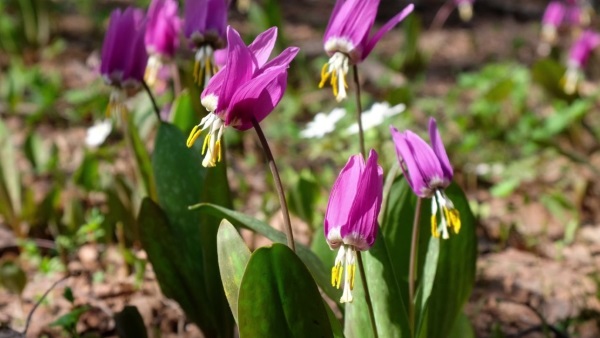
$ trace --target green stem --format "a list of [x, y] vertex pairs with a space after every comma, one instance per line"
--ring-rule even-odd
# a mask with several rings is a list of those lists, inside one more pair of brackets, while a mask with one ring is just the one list
[[376, 325], [375, 317], [372, 303], [369, 290], [368, 288], [366, 275], [362, 258], [362, 252], [358, 251], [357, 254], [357, 263], [362, 283], [363, 283], [364, 290], [367, 307], [373, 332], [375, 338], [378, 338], [378, 333]]
[[253, 116], [252, 121], [253, 126], [256, 131], [262, 146], [274, 179], [276, 189], [280, 202], [284, 220], [284, 229], [287, 239], [287, 245], [295, 252], [295, 246], [288, 208], [283, 188], [278, 170], [273, 156], [265, 136], [257, 120]]
[[362, 115], [361, 91], [358, 73], [358, 69], [357, 65], [353, 65], [353, 76], [355, 84], [356, 92], [357, 119], [359, 132], [360, 151], [363, 156], [366, 156], [364, 134], [361, 115]]
[[418, 239], [420, 218], [422, 202], [422, 198], [418, 198], [413, 221], [412, 235], [410, 251], [409, 264], [409, 321], [411, 332], [412, 337], [416, 336], [415, 335], [415, 273], [418, 256]]
[[151, 101], [156, 115], [158, 119], [158, 121], [161, 121], [160, 110], [158, 106], [150, 88], [144, 79], [142, 82], [143, 86], [149, 97]]

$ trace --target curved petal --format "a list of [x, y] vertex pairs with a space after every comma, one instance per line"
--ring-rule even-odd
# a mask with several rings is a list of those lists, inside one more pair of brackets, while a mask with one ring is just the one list
[[206, 20], [205, 27], [206, 31], [213, 32], [217, 34], [221, 39], [225, 40], [226, 36], [227, 20], [227, 11], [229, 3], [225, 0], [208, 0]]
[[148, 59], [148, 55], [146, 49], [144, 41], [146, 23], [141, 10], [134, 12], [135, 18], [135, 30], [129, 33], [132, 39], [128, 41], [128, 45], [129, 53], [128, 62], [123, 75], [124, 81], [133, 80], [141, 83], [143, 81]]
[[112, 12], [109, 20], [109, 24], [105, 35], [102, 49], [100, 71], [102, 75], [110, 75], [111, 69], [113, 69], [113, 65], [114, 61], [119, 60], [114, 54], [115, 45], [117, 44], [117, 38], [119, 22], [122, 13], [120, 9], [117, 9]]
[[429, 134], [432, 147], [434, 152], [438, 159], [444, 174], [444, 178], [448, 181], [451, 181], [453, 177], [453, 169], [450, 162], [443, 143], [440, 134], [438, 130], [436, 121], [434, 118], [430, 118], [429, 123]]
[[348, 161], [338, 176], [331, 190], [330, 194], [324, 222], [324, 228], [325, 236], [329, 243], [330, 234], [339, 234], [342, 227], [348, 223], [348, 219], [357, 191], [356, 187], [364, 170], [365, 163], [361, 155], [355, 155], [350, 157]]
[[420, 166], [421, 164], [418, 160], [416, 154], [415, 147], [426, 153], [428, 149], [431, 157], [437, 160], [433, 151], [425, 142], [412, 132], [408, 131], [401, 133], [391, 125], [390, 128], [392, 136], [395, 145], [398, 159], [400, 163], [400, 166], [408, 183], [415, 194], [420, 197], [429, 197], [427, 192], [428, 186], [428, 177], [425, 175]]
[[295, 57], [299, 51], [299, 47], [288, 47], [281, 53], [276, 57], [267, 63], [260, 69], [254, 74], [254, 78], [264, 72], [274, 68], [277, 68], [283, 66], [288, 67], [291, 62]]
[[412, 12], [414, 8], [414, 4], [410, 4], [406, 7], [399, 13], [391, 19], [374, 34], [369, 40], [364, 47], [362, 54], [362, 58], [363, 60], [370, 54], [374, 47], [381, 38], [407, 16]]
[[285, 66], [281, 66], [277, 68], [272, 68], [268, 71], [249, 81], [238, 88], [230, 103], [229, 108], [225, 116], [225, 125], [230, 125], [239, 130], [246, 130], [252, 127], [252, 118], [254, 118], [259, 122], [271, 113], [282, 97], [285, 91], [287, 83], [287, 71]]
[[347, 223], [342, 228], [340, 234], [343, 239], [345, 244], [353, 245], [357, 250], [363, 251], [368, 249], [373, 245], [376, 235], [378, 226], [377, 219], [381, 208], [383, 189], [383, 169], [377, 164], [378, 154], [373, 150], [371, 150], [363, 172], [357, 185], [351, 188], [356, 189], [356, 195], [351, 207]]
[[208, 0], [186, 0], [184, 10], [184, 34], [188, 39], [196, 32], [203, 34], [206, 29], [206, 24], [208, 13]]
[[271, 27], [271, 28], [263, 32], [257, 36], [254, 40], [248, 47], [248, 48], [252, 53], [255, 57], [258, 64], [258, 68], [262, 67], [267, 61], [272, 51], [276, 41], [277, 37], [277, 27]]
[[219, 99], [218, 104], [216, 109], [216, 113], [226, 111], [233, 96], [239, 87], [251, 79], [254, 65], [253, 62], [253, 56], [244, 43], [239, 34], [235, 29], [228, 27], [227, 34], [228, 42], [227, 63], [223, 70], [223, 81], [218, 95]]
[[379, 0], [347, 0], [338, 8], [334, 8], [337, 10], [331, 18], [324, 37], [325, 44], [330, 38], [340, 38], [348, 40], [357, 48], [360, 44], [369, 33], [374, 23], [377, 10], [379, 4]]

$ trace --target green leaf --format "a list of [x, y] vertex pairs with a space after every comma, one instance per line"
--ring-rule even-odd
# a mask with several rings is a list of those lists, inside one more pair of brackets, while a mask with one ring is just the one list
[[[178, 128], [167, 123], [161, 123], [157, 133], [152, 161], [156, 183], [159, 204], [168, 221], [169, 229], [158, 236], [170, 237], [170, 239], [157, 239], [157, 233], [141, 234], [146, 238], [145, 245], [153, 245], [152, 241], [162, 241], [162, 246], [175, 245], [177, 254], [171, 258], [179, 260], [173, 269], [165, 269], [161, 272], [166, 274], [175, 269], [187, 288], [186, 292], [173, 298], [179, 302], [186, 313], [203, 331], [206, 336], [220, 336], [227, 337], [232, 335], [234, 322], [223, 289], [218, 267], [216, 239], [220, 218], [208, 218], [196, 210], [189, 210], [188, 205], [205, 201], [226, 205], [230, 204], [229, 192], [224, 163], [220, 163], [216, 168], [206, 169], [201, 166], [201, 158], [197, 148], [186, 148], [186, 138]], [[153, 231], [141, 225], [142, 232]], [[156, 261], [162, 258], [154, 257]]]
[[458, 318], [456, 323], [453, 328], [448, 337], [451, 338], [475, 338], [475, 333], [473, 328], [470, 322], [468, 317], [463, 313], [461, 313]]
[[566, 71], [565, 67], [556, 61], [551, 59], [541, 59], [534, 64], [532, 70], [532, 78], [537, 83], [549, 94], [553, 96], [570, 102], [576, 98], [577, 98], [577, 94], [569, 95], [565, 92], [562, 86], [563, 77]]
[[148, 336], [144, 322], [142, 317], [138, 310], [136, 306], [125, 306], [122, 311], [115, 314], [115, 324], [117, 333], [120, 338], [147, 338]]
[[92, 153], [86, 151], [82, 162], [79, 167], [76, 171], [73, 176], [75, 183], [88, 191], [92, 191], [100, 189], [99, 162], [97, 157]]
[[21, 179], [16, 165], [15, 148], [11, 138], [10, 131], [0, 119], [0, 158], [2, 159], [0, 162], [0, 213], [6, 217], [6, 221], [13, 227], [18, 226], [18, 218], [22, 209], [21, 186]]
[[318, 289], [309, 271], [296, 254], [285, 245], [276, 243], [271, 247], [260, 248], [252, 254], [241, 283], [238, 308], [240, 337], [332, 337], [333, 333], [326, 310]]
[[64, 298], [70, 302], [72, 305], [74, 302], [74, 296], [70, 287], [66, 287], [63, 292], [63, 298]]
[[62, 328], [68, 331], [75, 330], [76, 325], [81, 315], [86, 312], [91, 308], [86, 305], [83, 306], [77, 307], [49, 324], [50, 327], [54, 327], [57, 326]]
[[27, 283], [27, 277], [23, 269], [14, 261], [8, 260], [9, 261], [2, 262], [0, 266], [0, 286], [4, 288], [8, 291], [18, 295], [21, 295]]
[[155, 200], [157, 192], [156, 191], [150, 157], [140, 137], [137, 127], [133, 121], [133, 117], [127, 114], [127, 129], [126, 133], [129, 144], [133, 151], [137, 170], [146, 194]]
[[302, 172], [298, 177], [295, 186], [289, 191], [287, 200], [289, 205], [290, 212], [295, 214], [314, 228], [315, 205], [320, 194], [319, 186], [314, 177], [308, 172]]
[[238, 300], [239, 290], [246, 266], [250, 258], [251, 253], [240, 235], [233, 225], [226, 220], [222, 220], [217, 235], [217, 242], [219, 265], [221, 278], [226, 295], [235, 320], [238, 321]]
[[440, 251], [435, 281], [429, 301], [428, 310], [427, 336], [432, 338], [441, 337], [446, 337], [456, 324], [462, 312], [463, 307], [470, 295], [475, 281], [477, 250], [477, 239], [475, 230], [477, 222], [470, 209], [467, 198], [459, 187], [453, 183], [445, 190], [446, 194], [460, 213], [462, 226], [459, 234], [451, 236], [450, 240], [440, 240]]
[[[398, 258], [391, 255], [381, 231], [379, 231], [373, 247], [368, 251], [362, 253], [369, 292], [372, 300], [378, 335], [382, 337], [410, 337], [410, 328], [404, 299], [408, 299], [403, 296], [393, 268]], [[355, 286], [353, 291], [354, 301], [346, 306], [344, 332], [347, 337], [373, 337], [373, 334], [366, 304], [363, 285], [358, 270], [355, 277]], [[338, 297], [342, 295], [340, 291]]]
[[172, 123], [180, 129], [184, 133], [188, 133], [199, 121], [194, 109], [194, 106], [190, 94], [188, 90], [184, 90], [177, 96], [175, 100], [171, 109], [171, 119]]
[[[231, 222], [235, 226], [249, 229], [262, 235], [275, 242], [282, 243], [286, 243], [286, 238], [283, 233], [271, 227], [267, 224], [244, 214], [215, 205], [209, 204], [200, 204], [193, 207], [201, 212], [209, 214], [217, 217], [224, 218]], [[303, 245], [296, 243], [296, 247], [298, 255], [308, 267], [318, 284], [329, 297], [333, 299], [337, 298], [337, 293], [331, 285], [330, 274], [318, 257], [311, 251]]]
[[[445, 337], [455, 324], [464, 304], [468, 298], [474, 284], [477, 248], [475, 231], [476, 221], [470, 209], [465, 195], [456, 184], [452, 184], [444, 191], [460, 213], [462, 226], [459, 234], [452, 234], [448, 240], [439, 240], [439, 252], [435, 280], [428, 300], [423, 299], [431, 281], [422, 276], [431, 276], [431, 267], [424, 267], [428, 253], [428, 246], [431, 236], [430, 224], [431, 200], [424, 198], [420, 214], [417, 268], [417, 292], [422, 298], [416, 322], [425, 326], [417, 328], [417, 332], [425, 333], [426, 337]], [[393, 266], [405, 299], [408, 299], [408, 274], [412, 226], [417, 198], [403, 178], [399, 177], [395, 181], [390, 191], [382, 224], [384, 237], [389, 246], [390, 256], [398, 258]]]

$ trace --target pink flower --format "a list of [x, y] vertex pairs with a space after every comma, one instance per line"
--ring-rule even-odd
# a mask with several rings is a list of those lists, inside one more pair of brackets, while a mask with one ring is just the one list
[[345, 78], [347, 74], [349, 66], [362, 62], [370, 53], [378, 41], [390, 30], [412, 12], [414, 6], [411, 4], [391, 19], [371, 37], [370, 32], [373, 27], [379, 4], [379, 0], [337, 0], [324, 36], [324, 49], [330, 57], [329, 62], [323, 66], [319, 87], [323, 87], [327, 80], [331, 78], [330, 83], [337, 101], [345, 99], [347, 86]]
[[178, 39], [181, 26], [181, 21], [177, 15], [178, 9], [177, 1], [173, 0], [153, 0], [148, 10], [148, 22], [145, 35], [145, 43], [147, 52], [150, 56], [146, 70], [145, 79], [150, 84], [154, 84], [159, 71], [165, 61], [173, 57], [179, 42]]
[[229, 0], [185, 0], [184, 34], [190, 43], [190, 47], [196, 51], [194, 73], [195, 80], [203, 87], [213, 75], [217, 72], [217, 68], [214, 63], [213, 58], [213, 51], [224, 48], [226, 44], [227, 10], [229, 5]]
[[[421, 198], [432, 198], [432, 217], [431, 221], [432, 233], [434, 237], [439, 237], [440, 230], [444, 239], [449, 238], [447, 227], [452, 227], [455, 233], [459, 232], [461, 224], [458, 212], [445, 194], [444, 189], [451, 183], [453, 176], [453, 169], [450, 163], [439, 133], [435, 119], [431, 118], [429, 122], [429, 131], [431, 146], [410, 130], [401, 133], [390, 125], [391, 133], [395, 144], [400, 166], [404, 173], [405, 178], [416, 195]], [[436, 217], [439, 205], [440, 210], [441, 222], [437, 224]]]
[[352, 302], [351, 291], [353, 287], [356, 257], [356, 250], [363, 251], [370, 249], [375, 240], [378, 226], [377, 219], [382, 204], [383, 184], [383, 170], [377, 163], [378, 156], [375, 151], [371, 149], [366, 165], [362, 155], [355, 155], [350, 158], [335, 182], [330, 195], [324, 223], [324, 231], [327, 242], [332, 250], [339, 249], [332, 272], [332, 285], [339, 288], [341, 284], [342, 274], [345, 269], [344, 287], [341, 302]]
[[287, 68], [299, 50], [297, 47], [289, 47], [271, 61], [267, 62], [276, 40], [277, 29], [274, 27], [259, 35], [251, 45], [246, 46], [237, 31], [228, 26], [227, 33], [228, 46], [226, 64], [208, 83], [201, 96], [201, 102], [210, 113], [191, 131], [187, 144], [190, 148], [204, 129], [209, 129], [204, 141], [203, 151], [206, 155], [203, 161], [205, 167], [214, 167], [221, 157], [221, 145], [220, 140], [225, 127], [231, 126], [239, 130], [247, 130], [270, 114], [283, 96], [287, 85]]
[[145, 69], [148, 61], [148, 57], [144, 43], [145, 21], [144, 14], [142, 10], [129, 7], [123, 12], [119, 9], [112, 11], [109, 24], [104, 40], [102, 50], [100, 72], [105, 82], [113, 87], [107, 111], [107, 115], [114, 113], [121, 114], [126, 112], [124, 101], [128, 93], [139, 89], [143, 83]]
[[570, 49], [566, 75], [565, 76], [565, 90], [569, 95], [575, 92], [580, 77], [581, 70], [586, 64], [594, 49], [600, 45], [600, 34], [590, 30], [586, 30], [573, 45]]

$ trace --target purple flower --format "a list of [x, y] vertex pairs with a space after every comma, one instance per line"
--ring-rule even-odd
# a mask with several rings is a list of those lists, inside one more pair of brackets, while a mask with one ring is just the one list
[[126, 109], [123, 102], [127, 93], [139, 89], [143, 80], [148, 57], [144, 43], [145, 21], [144, 14], [142, 10], [129, 7], [123, 12], [119, 9], [112, 11], [109, 24], [105, 37], [102, 50], [100, 72], [105, 82], [113, 87], [107, 113], [115, 112], [124, 113]]
[[252, 44], [246, 46], [237, 31], [229, 26], [227, 31], [228, 47], [226, 64], [208, 83], [201, 96], [201, 103], [210, 112], [192, 131], [186, 143], [190, 148], [204, 129], [208, 129], [203, 146], [203, 154], [206, 153], [203, 163], [205, 167], [214, 167], [221, 157], [221, 145], [220, 140], [225, 127], [230, 126], [242, 131], [253, 127], [253, 121], [260, 122], [271, 113], [284, 94], [287, 84], [287, 68], [299, 50], [297, 47], [289, 47], [271, 61], [267, 62], [276, 40], [277, 29], [274, 27], [259, 35]]
[[585, 64], [586, 64], [594, 49], [600, 45], [600, 34], [590, 30], [586, 30], [581, 35], [577, 41], [573, 45], [570, 50], [566, 74], [565, 75], [565, 90], [569, 95], [575, 92], [580, 76], [581, 70]]
[[178, 9], [178, 3], [174, 0], [153, 0], [148, 10], [148, 21], [145, 36], [145, 43], [147, 52], [150, 56], [145, 76], [147, 82], [150, 84], [154, 83], [158, 72], [165, 60], [168, 60], [174, 56], [178, 43], [178, 39], [181, 26], [181, 21], [177, 15]]
[[378, 154], [371, 149], [366, 165], [362, 155], [355, 155], [350, 157], [347, 163], [340, 173], [332, 188], [324, 221], [324, 231], [327, 242], [332, 250], [339, 248], [332, 272], [332, 285], [340, 289], [342, 274], [345, 270], [343, 295], [340, 300], [343, 303], [352, 301], [351, 289], [353, 289], [354, 281], [356, 254], [357, 250], [364, 251], [369, 249], [375, 241], [378, 226], [377, 219], [382, 204], [383, 176], [383, 169], [377, 164]]
[[[398, 158], [405, 177], [413, 192], [420, 198], [432, 198], [432, 216], [431, 221], [432, 233], [433, 237], [439, 237], [440, 230], [444, 239], [449, 238], [447, 227], [451, 226], [455, 233], [459, 232], [461, 224], [458, 212], [445, 194], [444, 189], [451, 183], [453, 176], [453, 171], [439, 133], [435, 119], [431, 118], [429, 122], [429, 131], [431, 146], [414, 133], [408, 130], [403, 133], [391, 126], [390, 129], [396, 148]], [[441, 221], [438, 226], [436, 219], [438, 208], [440, 208]]]
[[329, 62], [322, 67], [320, 87], [323, 87], [329, 78], [335, 96], [338, 102], [346, 98], [346, 90], [347, 86], [345, 78], [348, 72], [349, 65], [356, 65], [365, 59], [373, 49], [376, 43], [390, 30], [412, 12], [414, 6], [411, 4], [391, 19], [373, 35], [369, 36], [374, 23], [380, 0], [337, 0], [324, 36], [324, 49], [330, 57]]
[[454, 4], [458, 7], [459, 13], [460, 18], [465, 22], [466, 22], [470, 21], [473, 15], [473, 4], [475, 0], [454, 0]]
[[563, 23], [567, 10], [566, 6], [559, 1], [551, 1], [546, 8], [542, 20], [542, 41], [548, 43], [553, 44], [556, 39], [557, 31], [558, 27]]
[[203, 87], [208, 81], [217, 71], [213, 61], [213, 52], [217, 49], [224, 48], [226, 44], [227, 10], [229, 4], [229, 0], [186, 0], [185, 5], [184, 33], [190, 44], [190, 47], [196, 51], [195, 58], [194, 74], [196, 82]]

